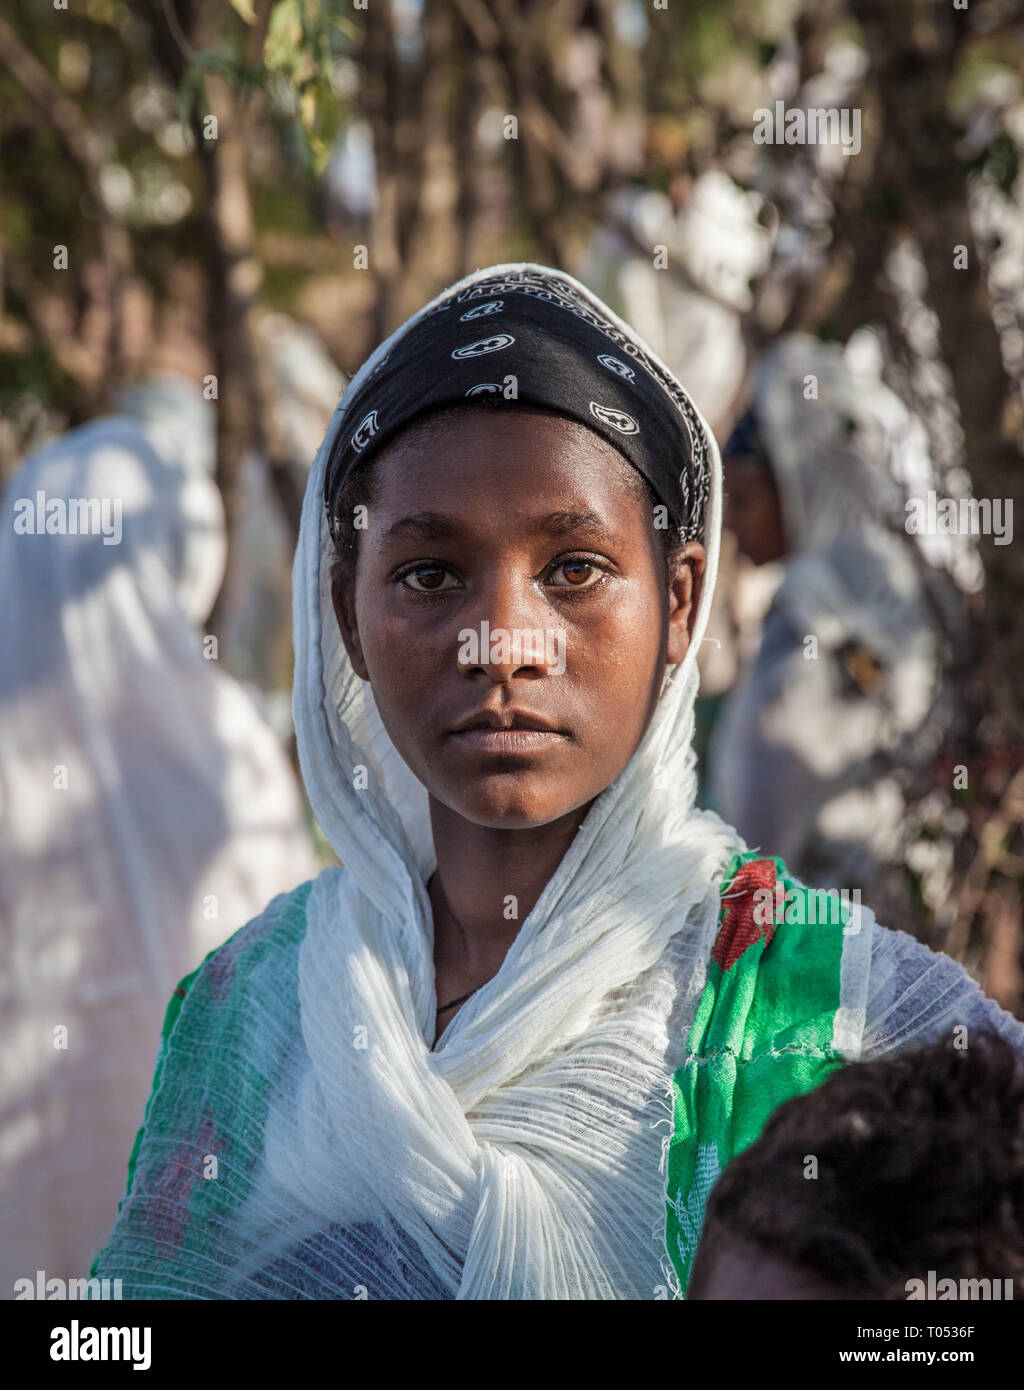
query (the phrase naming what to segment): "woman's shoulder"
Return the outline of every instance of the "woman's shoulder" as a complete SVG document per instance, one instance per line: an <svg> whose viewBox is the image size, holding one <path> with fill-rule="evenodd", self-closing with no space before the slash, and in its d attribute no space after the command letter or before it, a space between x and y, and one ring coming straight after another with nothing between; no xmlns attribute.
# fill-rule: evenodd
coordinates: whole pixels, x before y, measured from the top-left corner
<svg viewBox="0 0 1024 1390"><path fill-rule="evenodd" d="M981 1030L997 1030L1024 1057L1024 1024L988 996L960 962L900 929L879 923L857 889L820 889L801 883L778 857L745 850L736 854L722 877L720 922L710 956L724 976L745 971L756 983L759 1012L777 998L782 1001L798 984L804 990L819 975L819 984L835 983L840 1003L836 1036L844 1053L867 1058Z"/></svg>
<svg viewBox="0 0 1024 1390"><path fill-rule="evenodd" d="M262 1095L293 1042L299 947L305 934L306 905L315 880L309 880L273 898L264 910L216 948L172 992L161 1033L150 1094L129 1160L122 1210L135 1191L137 1173L148 1164L160 1167L167 1134L191 1135L204 1151L213 1144L213 1134L229 1134L236 1111L260 1110ZM183 1139L182 1154L171 1155L170 1169L182 1168L191 1184L195 1170L195 1155Z"/></svg>
<svg viewBox="0 0 1024 1390"><path fill-rule="evenodd" d="M175 991L175 997L184 997L200 981L212 987L215 993L222 995L236 980L245 978L270 959L280 967L287 958L294 957L305 935L307 906L314 889L330 889L329 881L345 879L347 873L342 866L328 866L293 889L276 895L262 911L207 954L199 966L181 981Z"/></svg>
<svg viewBox="0 0 1024 1390"><path fill-rule="evenodd" d="M297 970L298 949L306 931L306 905L316 879L308 879L291 890L276 895L262 911L207 954L198 967L179 981L172 993L165 1014L158 1051L155 1081L159 1081L161 1066L183 1014L194 1025L201 1014L203 1028L211 1026L210 1015L218 1016L225 1027L236 1006L246 1004L253 994L271 986L277 996Z"/></svg>
<svg viewBox="0 0 1024 1390"><path fill-rule="evenodd" d="M294 957L304 934L306 903L315 880L311 879L274 897L265 909L206 955L200 965L178 982L170 997L161 1031L154 1086L159 1082L163 1062L183 1011L192 1018L203 1005L221 1006L244 995L258 973L272 961L279 978L287 972L289 960Z"/></svg>
<svg viewBox="0 0 1024 1390"><path fill-rule="evenodd" d="M298 945L305 931L306 905L315 880L310 878L293 889L276 895L263 911L237 930L220 945L208 953L198 968L182 981L174 993L179 994L182 989L187 993L192 984L201 977L206 982L222 990L233 982L236 977L256 967L270 955Z"/></svg>
<svg viewBox="0 0 1024 1390"><path fill-rule="evenodd" d="M945 1039L960 1048L968 1046L970 1037L981 1031L997 1031L1024 1060L1024 1023L988 994L962 963L942 951L902 930L878 924L872 941L871 974L864 1038L864 1056L873 1057Z"/></svg>
<svg viewBox="0 0 1024 1390"><path fill-rule="evenodd" d="M869 980L872 942L878 925L855 891L816 889L799 881L779 857L745 849L735 854L725 870L720 885L721 904L717 931L709 954L707 979L698 1017L703 1026L715 1022L707 1037L724 1032L746 1056L773 1055L795 1044L835 1056L856 1056L860 1049Z"/></svg>
<svg viewBox="0 0 1024 1390"><path fill-rule="evenodd" d="M721 879L719 928L711 954L724 971L756 942L763 941L766 951L772 945L777 955L783 938L792 943L833 928L844 938L869 932L875 924L873 914L862 904L859 889L817 889L800 881L781 858L758 851L738 850L726 866Z"/></svg>

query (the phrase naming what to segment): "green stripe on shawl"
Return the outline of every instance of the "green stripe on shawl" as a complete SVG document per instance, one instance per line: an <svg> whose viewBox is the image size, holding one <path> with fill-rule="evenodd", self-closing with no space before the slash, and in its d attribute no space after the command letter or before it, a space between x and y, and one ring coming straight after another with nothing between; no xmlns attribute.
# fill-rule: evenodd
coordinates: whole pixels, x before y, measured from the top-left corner
<svg viewBox="0 0 1024 1390"><path fill-rule="evenodd" d="M775 919L774 934L734 946L724 970L713 958L687 1043L687 1060L673 1076L674 1124L667 1162L667 1242L669 1256L684 1291L700 1235L707 1198L722 1167L758 1137L770 1115L782 1101L812 1090L843 1062L833 1045L835 1015L840 1006L840 974L844 937L843 922L815 922L820 896L790 879L782 861L749 852L735 856L724 877L718 955L726 953L725 927L731 893L750 910L756 883L775 877L784 887L786 920Z"/></svg>
<svg viewBox="0 0 1024 1390"><path fill-rule="evenodd" d="M125 1197L130 1193L133 1185L137 1160L155 1094L158 1090L170 1038L185 998L200 970L201 965L180 981L173 993L166 1009L159 1042L151 1092L147 1101L142 1124L138 1130L128 1162Z"/></svg>
<svg viewBox="0 0 1024 1390"><path fill-rule="evenodd" d="M234 933L177 986L166 1009L151 1092L129 1161L125 1192L118 1209L120 1220L91 1266L90 1278L102 1277L113 1267L122 1279L125 1298L151 1297L149 1269L161 1268L169 1296L195 1296L180 1268L204 1263L205 1223L213 1223L246 1199L255 1152L261 1143L269 1088L280 1061L280 1039L251 1016L252 991L259 997L259 981L269 972L277 984L294 967L297 945L305 931L305 910L312 879L269 903L263 914ZM145 1145L152 1174L154 1154L163 1158L158 1203L152 1191L141 1222L130 1213L139 1158ZM219 1134L213 1120L219 1088L226 1088L248 1120L238 1135ZM165 1070L170 1044L186 1004L204 1021L195 1041L187 1031L177 1043L173 1067ZM204 1180L204 1159L208 1153L217 1157L217 1180ZM142 1288L134 1287L134 1271L144 1273ZM148 1254L139 1260L139 1244L147 1246ZM181 1133L192 1134L190 1143L180 1143ZM156 1220L160 1229L147 1229Z"/></svg>

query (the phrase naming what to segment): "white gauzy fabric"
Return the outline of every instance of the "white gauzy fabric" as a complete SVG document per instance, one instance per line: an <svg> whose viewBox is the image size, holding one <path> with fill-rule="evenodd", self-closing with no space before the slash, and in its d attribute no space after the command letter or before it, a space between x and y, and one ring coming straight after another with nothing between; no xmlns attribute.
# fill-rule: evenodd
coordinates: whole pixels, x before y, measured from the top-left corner
<svg viewBox="0 0 1024 1390"><path fill-rule="evenodd" d="M77 1277L116 1212L126 1161L152 1080L152 1062L168 997L178 980L274 894L316 871L294 775L277 741L239 686L203 655L195 625L204 619L219 587L226 555L223 508L207 467L212 459L212 410L195 387L163 381L133 416L108 417L71 432L28 460L5 489L0 546L0 587L5 603L0 635L0 1029L0 1297L9 1297L16 1277ZM104 499L121 504L121 537L107 545L102 534L19 534L16 503L31 502L40 528L52 499Z"/></svg>
<svg viewBox="0 0 1024 1390"><path fill-rule="evenodd" d="M859 1055L865 1060L952 1035L953 1027L966 1027L969 1038L989 1029L1000 1034L1024 1060L1024 1024L984 994L959 963L944 953L931 949L904 932L876 926L872 934L868 1007Z"/></svg>

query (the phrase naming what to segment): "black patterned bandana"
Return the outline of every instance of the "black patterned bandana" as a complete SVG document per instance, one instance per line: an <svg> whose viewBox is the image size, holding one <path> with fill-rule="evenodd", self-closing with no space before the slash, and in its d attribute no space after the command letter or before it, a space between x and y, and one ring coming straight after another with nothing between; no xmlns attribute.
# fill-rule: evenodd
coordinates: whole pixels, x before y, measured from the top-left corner
<svg viewBox="0 0 1024 1390"><path fill-rule="evenodd" d="M613 445L647 481L684 539L702 540L710 482L709 443L692 403L670 372L648 357L640 339L614 322L598 302L579 293L571 281L538 265L488 275L452 292L410 327L344 405L344 419L326 466L324 502L335 535L335 502L346 476L419 416L438 407L469 403L484 395L495 408L503 399L513 411L516 401L547 408L587 426Z"/></svg>

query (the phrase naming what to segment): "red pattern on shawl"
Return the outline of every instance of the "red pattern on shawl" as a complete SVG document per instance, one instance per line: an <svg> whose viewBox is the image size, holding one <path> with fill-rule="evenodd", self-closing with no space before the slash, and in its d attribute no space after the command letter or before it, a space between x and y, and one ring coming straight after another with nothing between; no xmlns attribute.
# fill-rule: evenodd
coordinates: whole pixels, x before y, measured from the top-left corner
<svg viewBox="0 0 1024 1390"><path fill-rule="evenodd" d="M722 923L711 952L712 958L724 972L729 970L748 948L763 937L768 945L775 931L774 903L770 920L763 924L754 914L759 904L753 896L760 890L767 890L774 895L777 875L775 863L770 859L756 859L743 864L736 872L723 899L725 905Z"/></svg>
<svg viewBox="0 0 1024 1390"><path fill-rule="evenodd" d="M175 1148L154 1181L150 1211L150 1219L154 1240L165 1252L168 1248L176 1253L179 1249L188 1223L191 1197L196 1183L204 1180L202 1173L202 1165L206 1155L217 1151L222 1146L223 1140L216 1140L216 1126L210 1118L202 1124L195 1142L181 1144Z"/></svg>
<svg viewBox="0 0 1024 1390"><path fill-rule="evenodd" d="M237 932L207 958L202 967L202 978L209 987L215 1002L220 1003L227 999L233 986L237 962L243 954L251 949L256 942L268 936L274 928L274 924L260 919L256 919Z"/></svg>

